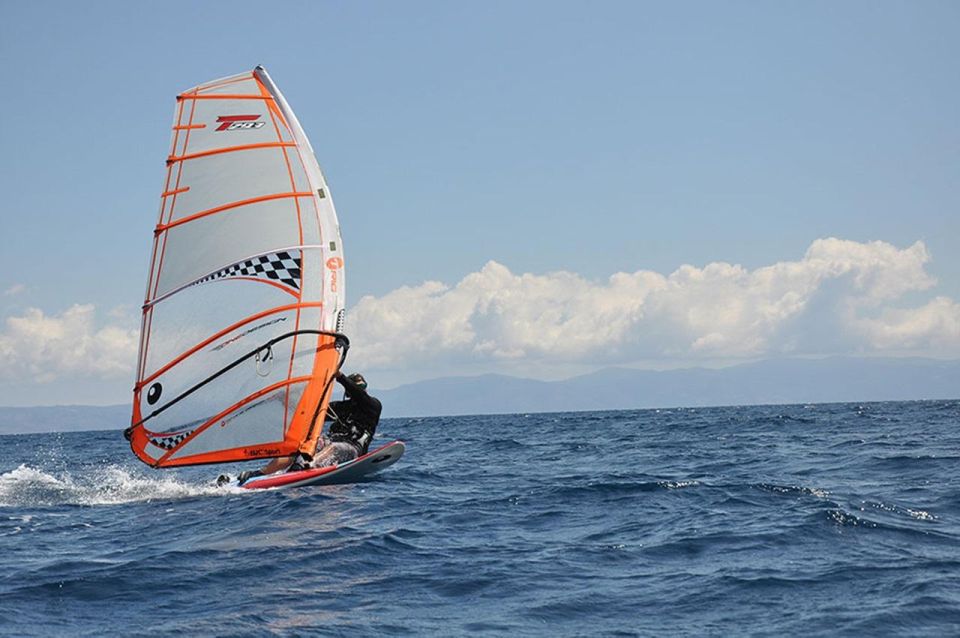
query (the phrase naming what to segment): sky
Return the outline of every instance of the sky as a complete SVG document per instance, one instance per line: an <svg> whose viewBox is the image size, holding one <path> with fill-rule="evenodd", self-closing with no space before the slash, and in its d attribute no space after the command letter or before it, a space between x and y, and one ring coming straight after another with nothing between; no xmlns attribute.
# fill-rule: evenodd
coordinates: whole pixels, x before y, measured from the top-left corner
<svg viewBox="0 0 960 638"><path fill-rule="evenodd" d="M363 369L375 388L452 374L505 373L549 380L613 365L655 368L728 364L769 357L846 355L960 357L960 7L956 2L229 2L0 2L0 54L4 62L0 225L0 405L124 403L133 384L138 322L176 92L263 63L282 89L311 140L336 202L349 262L346 270L352 367Z"/></svg>

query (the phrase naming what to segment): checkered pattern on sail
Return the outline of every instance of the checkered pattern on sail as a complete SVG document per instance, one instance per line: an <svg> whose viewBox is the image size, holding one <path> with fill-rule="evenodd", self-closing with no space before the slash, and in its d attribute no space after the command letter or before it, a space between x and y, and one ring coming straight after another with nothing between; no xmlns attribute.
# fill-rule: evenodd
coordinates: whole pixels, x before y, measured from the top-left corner
<svg viewBox="0 0 960 638"><path fill-rule="evenodd" d="M219 279L233 277L252 277L272 280L298 290L301 277L301 258L298 253L281 251L279 252L256 257L229 266L219 271L201 279L196 283L202 283Z"/></svg>
<svg viewBox="0 0 960 638"><path fill-rule="evenodd" d="M162 437L153 437L149 439L151 443L156 446L164 449L171 450L176 447L192 433L192 431L188 431L180 432L174 435Z"/></svg>

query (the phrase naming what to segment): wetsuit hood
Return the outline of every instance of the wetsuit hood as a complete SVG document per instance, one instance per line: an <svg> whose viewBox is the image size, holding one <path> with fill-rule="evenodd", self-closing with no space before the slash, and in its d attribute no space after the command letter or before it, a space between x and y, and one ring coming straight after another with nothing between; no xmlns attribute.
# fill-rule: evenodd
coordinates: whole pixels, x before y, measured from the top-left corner
<svg viewBox="0 0 960 638"><path fill-rule="evenodd" d="M367 383L364 377L359 373L355 373L348 376L348 380L349 379L360 388L365 390L367 387Z"/></svg>

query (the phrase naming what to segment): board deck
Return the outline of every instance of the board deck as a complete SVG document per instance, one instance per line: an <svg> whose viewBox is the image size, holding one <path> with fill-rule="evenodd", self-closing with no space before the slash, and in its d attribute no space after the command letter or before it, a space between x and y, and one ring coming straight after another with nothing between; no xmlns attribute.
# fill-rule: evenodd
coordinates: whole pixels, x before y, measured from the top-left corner
<svg viewBox="0 0 960 638"><path fill-rule="evenodd" d="M280 488L349 483L358 481L395 463L401 458L405 450L405 444L401 441L393 441L357 458L342 464L293 472L283 472L250 479L239 487L246 489L257 489Z"/></svg>

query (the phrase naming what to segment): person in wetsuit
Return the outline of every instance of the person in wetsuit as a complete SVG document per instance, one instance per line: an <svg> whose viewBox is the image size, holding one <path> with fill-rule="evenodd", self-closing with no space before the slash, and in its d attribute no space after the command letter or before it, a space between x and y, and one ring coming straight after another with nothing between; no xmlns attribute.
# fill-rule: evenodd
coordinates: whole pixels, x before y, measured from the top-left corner
<svg viewBox="0 0 960 638"><path fill-rule="evenodd" d="M242 484L251 478L281 471L295 471L328 466L345 462L367 453L377 427L382 409L381 402L366 392L367 382L359 372L348 376L338 373L336 379L345 389L345 399L329 403L326 419L332 422L326 435L321 438L315 456L309 460L302 454L274 459L260 470L249 470L238 474L238 482ZM218 485L229 483L229 476L223 475L217 481Z"/></svg>
<svg viewBox="0 0 960 638"><path fill-rule="evenodd" d="M382 403L367 392L367 382L361 374L357 373L348 376L338 373L336 379L344 388L346 397L342 400L330 402L326 418L332 422L323 441L323 445L308 466L313 468L342 463L367 453L377 427L382 410Z"/></svg>

